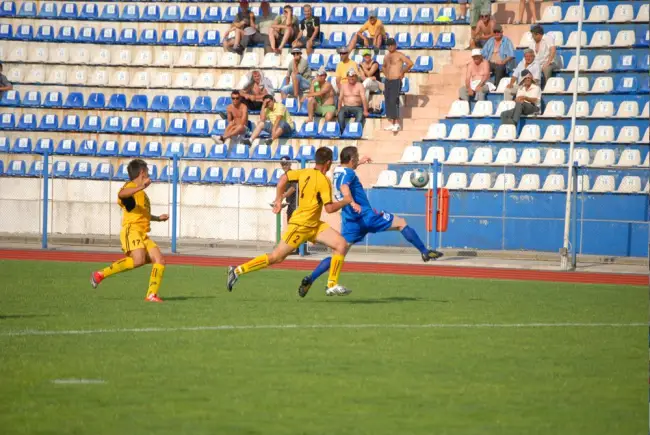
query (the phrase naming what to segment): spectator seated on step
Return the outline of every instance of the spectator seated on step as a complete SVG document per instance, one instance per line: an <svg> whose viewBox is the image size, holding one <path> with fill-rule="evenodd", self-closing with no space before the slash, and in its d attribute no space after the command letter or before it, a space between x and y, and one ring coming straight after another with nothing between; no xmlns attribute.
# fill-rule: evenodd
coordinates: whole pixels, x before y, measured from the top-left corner
<svg viewBox="0 0 650 435"><path fill-rule="evenodd" d="M486 42L482 49L482 55L490 63L490 71L495 77L494 83L498 86L500 80L508 75L508 72L514 68L515 51L513 43L508 37L503 35L503 30L500 24L495 24L493 31L495 35Z"/></svg>
<svg viewBox="0 0 650 435"><path fill-rule="evenodd" d="M312 72L308 62L302 55L302 49L298 48L293 48L291 51L292 59L289 64L286 77L283 82L283 86L280 90L283 100L289 95L298 98L299 104L301 100L299 97L306 91L310 90Z"/></svg>
<svg viewBox="0 0 650 435"><path fill-rule="evenodd" d="M467 63L465 78L465 85L459 89L459 99L468 101L473 98L477 101L485 100L487 93L494 88L493 84L488 82L490 75L490 67L488 61L484 59L480 49L472 49L472 59Z"/></svg>
<svg viewBox="0 0 650 435"><path fill-rule="evenodd" d="M369 48L375 48L377 51L382 45L386 39L386 31L383 22L377 18L377 14L375 10L370 10L368 20L351 38L348 48L350 52L355 49L359 38L363 41L363 46ZM366 31L368 35L366 36Z"/></svg>
<svg viewBox="0 0 650 435"><path fill-rule="evenodd" d="M513 71L511 79L504 92L504 100L511 101L517 93L519 80L523 71L526 70L530 72L533 76L535 83L541 83L541 69L539 64L536 59L534 50L530 49L526 49L524 52L524 57ZM498 86L498 82L494 83Z"/></svg>

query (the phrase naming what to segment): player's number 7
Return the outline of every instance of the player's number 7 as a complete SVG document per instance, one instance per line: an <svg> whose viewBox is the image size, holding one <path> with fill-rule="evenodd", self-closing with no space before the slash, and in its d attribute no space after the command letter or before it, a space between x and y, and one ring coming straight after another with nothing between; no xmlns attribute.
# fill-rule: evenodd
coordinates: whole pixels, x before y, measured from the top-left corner
<svg viewBox="0 0 650 435"><path fill-rule="evenodd" d="M305 180L303 185L301 189L301 193L300 198L303 199L304 197L304 195L305 189L307 185L310 180L311 176L308 176Z"/></svg>

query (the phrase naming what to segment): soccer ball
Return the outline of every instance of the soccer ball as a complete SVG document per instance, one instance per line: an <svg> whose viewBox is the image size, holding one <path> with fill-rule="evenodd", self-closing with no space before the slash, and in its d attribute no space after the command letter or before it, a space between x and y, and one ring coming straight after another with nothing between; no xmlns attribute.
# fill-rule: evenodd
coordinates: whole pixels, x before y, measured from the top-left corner
<svg viewBox="0 0 650 435"><path fill-rule="evenodd" d="M426 186L429 182L429 173L422 169L416 169L411 172L410 181L413 186L417 188L422 188Z"/></svg>

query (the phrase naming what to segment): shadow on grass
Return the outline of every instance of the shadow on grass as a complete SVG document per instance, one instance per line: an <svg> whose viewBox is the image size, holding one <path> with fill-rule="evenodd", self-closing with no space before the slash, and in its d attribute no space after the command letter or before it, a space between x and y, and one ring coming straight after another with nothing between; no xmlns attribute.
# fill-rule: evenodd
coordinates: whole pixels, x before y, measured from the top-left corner
<svg viewBox="0 0 650 435"><path fill-rule="evenodd" d="M184 301L196 299L213 299L217 297L215 296L170 296L168 297L163 297L164 302L165 301Z"/></svg>
<svg viewBox="0 0 650 435"><path fill-rule="evenodd" d="M50 315L42 314L10 314L6 315L0 314L0 320L11 319L33 318L44 317L50 317Z"/></svg>
<svg viewBox="0 0 650 435"><path fill-rule="evenodd" d="M383 304L390 303L413 302L422 301L427 302L444 303L448 303L448 300L439 300L427 299L411 297L388 297L386 298L355 299L345 299L341 298L324 300L318 300L313 302L326 303L335 303L358 304Z"/></svg>

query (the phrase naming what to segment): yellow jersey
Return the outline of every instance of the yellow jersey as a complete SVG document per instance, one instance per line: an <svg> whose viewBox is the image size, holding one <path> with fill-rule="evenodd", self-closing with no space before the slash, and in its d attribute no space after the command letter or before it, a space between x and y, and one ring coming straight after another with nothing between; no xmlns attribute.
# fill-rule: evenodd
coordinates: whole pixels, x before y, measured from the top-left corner
<svg viewBox="0 0 650 435"><path fill-rule="evenodd" d="M332 202L332 189L330 180L321 172L317 169L313 168L305 169L291 170L286 173L287 177L290 182L297 182L298 186L298 206L288 223L306 227L319 227L323 205L327 204Z"/></svg>
<svg viewBox="0 0 650 435"><path fill-rule="evenodd" d="M118 197L118 203L123 210L122 226L125 227L129 225L142 232L147 233L150 231L151 214L150 209L150 201L143 189L130 197L122 199ZM137 187L136 183L129 181L120 190L127 188L132 188Z"/></svg>
<svg viewBox="0 0 650 435"><path fill-rule="evenodd" d="M341 82L344 83L348 81L347 74L350 69L353 69L358 77L360 76L360 70L359 66L355 61L348 59L347 63L342 61L338 63L335 72L335 77L341 78Z"/></svg>

